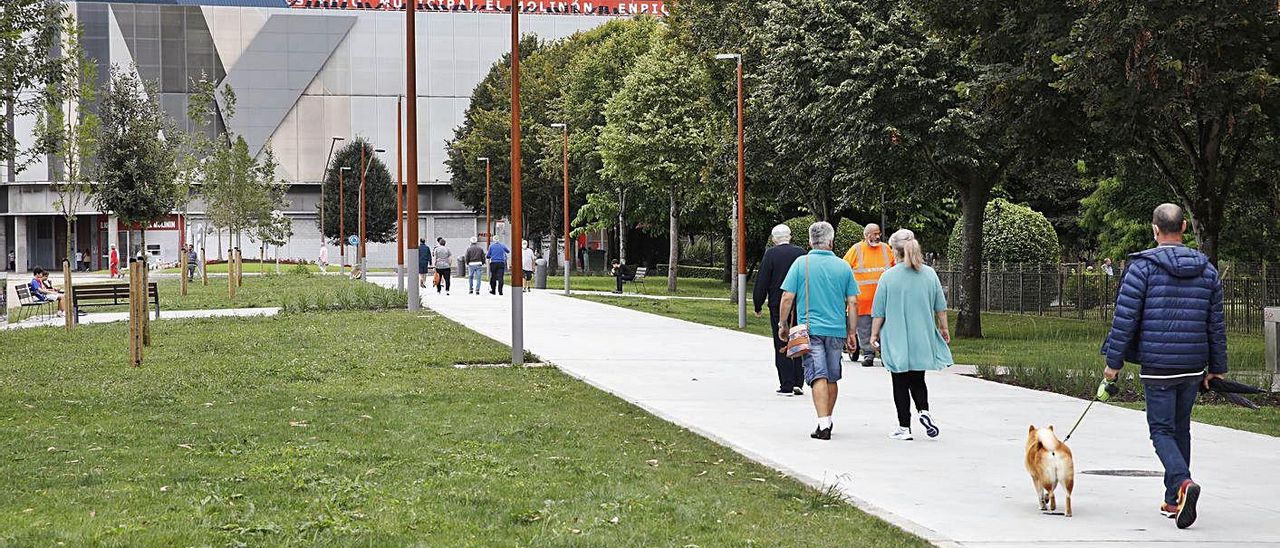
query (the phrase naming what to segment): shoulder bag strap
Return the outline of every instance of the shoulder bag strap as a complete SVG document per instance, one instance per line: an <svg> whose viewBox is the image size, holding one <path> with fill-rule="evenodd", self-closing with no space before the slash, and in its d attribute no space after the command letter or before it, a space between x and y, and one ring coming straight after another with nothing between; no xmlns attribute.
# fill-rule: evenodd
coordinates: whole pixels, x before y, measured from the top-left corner
<svg viewBox="0 0 1280 548"><path fill-rule="evenodd" d="M811 296L809 288L809 257L806 256L805 276L806 310L806 317L805 324L808 325L810 321Z"/></svg>

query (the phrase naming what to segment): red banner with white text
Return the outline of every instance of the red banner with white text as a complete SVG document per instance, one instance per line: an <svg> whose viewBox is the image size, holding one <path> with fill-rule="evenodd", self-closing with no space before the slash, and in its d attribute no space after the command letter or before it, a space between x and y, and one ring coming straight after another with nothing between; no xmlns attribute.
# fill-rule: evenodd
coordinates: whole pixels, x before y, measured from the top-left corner
<svg viewBox="0 0 1280 548"><path fill-rule="evenodd" d="M498 13L509 13L513 3L519 6L521 13L623 16L651 15L660 16L669 15L664 1L590 0L561 1L522 0L417 0L416 9L423 12ZM408 0L288 0L290 7L298 9L322 9L400 11L407 9Z"/></svg>

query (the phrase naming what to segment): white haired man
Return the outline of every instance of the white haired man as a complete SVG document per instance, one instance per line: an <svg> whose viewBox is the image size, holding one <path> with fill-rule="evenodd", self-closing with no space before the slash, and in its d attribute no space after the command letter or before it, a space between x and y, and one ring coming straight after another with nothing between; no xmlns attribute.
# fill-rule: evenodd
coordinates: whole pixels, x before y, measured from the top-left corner
<svg viewBox="0 0 1280 548"><path fill-rule="evenodd" d="M791 244L791 230L786 224L779 224L772 229L771 240L773 245L765 250L753 291L753 303L756 316L760 316L762 308L766 303L769 309L771 330L777 333L780 319L779 308L783 292L781 288L783 280L796 259L805 255L805 251L801 247ZM773 337L773 355L779 379L779 388L776 393L781 396L802 396L803 375L800 360L787 357L781 350L786 345L783 340Z"/></svg>
<svg viewBox="0 0 1280 548"><path fill-rule="evenodd" d="M834 228L828 222L816 222L809 229L810 251L803 260L795 260L781 286L783 293L780 304L781 317L778 328L777 337L786 339L789 333L792 307L795 306L797 321L807 324L810 338L810 352L803 357L804 380L809 384L817 416L818 427L810 436L815 439L830 440L832 428L832 415L838 394L837 382L841 379L841 350L855 352L858 344L856 333L858 285L848 264L831 251L834 238Z"/></svg>

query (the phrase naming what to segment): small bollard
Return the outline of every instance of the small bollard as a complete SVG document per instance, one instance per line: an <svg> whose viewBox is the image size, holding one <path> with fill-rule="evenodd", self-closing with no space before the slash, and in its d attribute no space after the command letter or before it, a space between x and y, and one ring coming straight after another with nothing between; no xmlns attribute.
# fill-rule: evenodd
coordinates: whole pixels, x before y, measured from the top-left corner
<svg viewBox="0 0 1280 548"><path fill-rule="evenodd" d="M1265 360L1266 370L1271 380L1270 388L1272 392L1280 392L1280 378L1277 374L1277 367L1280 360L1280 307L1266 307L1264 311Z"/></svg>

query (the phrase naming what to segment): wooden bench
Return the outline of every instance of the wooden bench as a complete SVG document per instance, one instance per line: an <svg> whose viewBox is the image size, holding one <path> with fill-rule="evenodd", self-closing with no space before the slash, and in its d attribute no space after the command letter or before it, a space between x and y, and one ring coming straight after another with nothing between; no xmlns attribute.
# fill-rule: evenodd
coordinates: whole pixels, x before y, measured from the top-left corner
<svg viewBox="0 0 1280 548"><path fill-rule="evenodd" d="M46 301L36 300L30 291L30 286L26 284L14 285L19 304L19 312L17 321L21 321L31 316L24 316L22 311L31 310L32 314L39 313L44 317L52 314L56 309L57 305L55 300ZM48 311L42 311L46 308L51 309Z"/></svg>
<svg viewBox="0 0 1280 548"><path fill-rule="evenodd" d="M81 308L100 306L115 306L129 303L129 283L108 283L77 286L73 288L71 300L73 309L79 315ZM147 290L147 298L153 302L155 309L155 317L159 319L161 310L158 291L157 282L149 282Z"/></svg>

